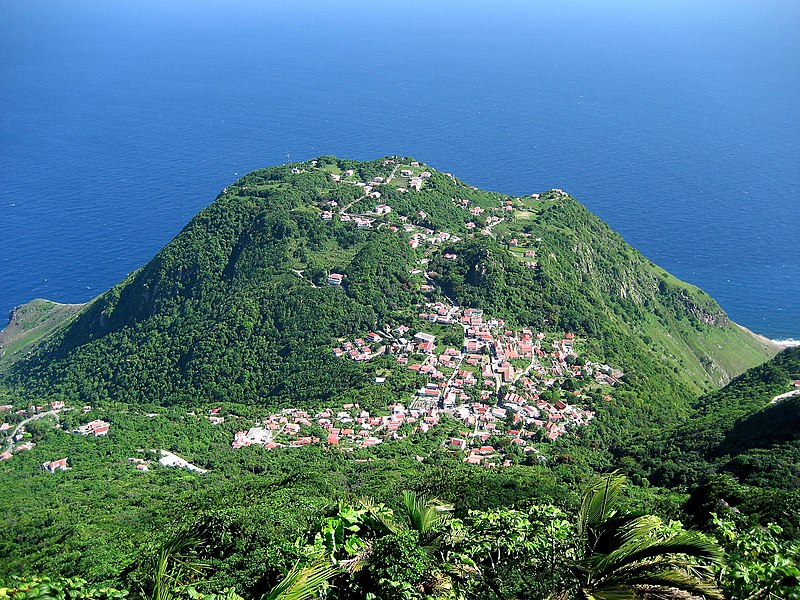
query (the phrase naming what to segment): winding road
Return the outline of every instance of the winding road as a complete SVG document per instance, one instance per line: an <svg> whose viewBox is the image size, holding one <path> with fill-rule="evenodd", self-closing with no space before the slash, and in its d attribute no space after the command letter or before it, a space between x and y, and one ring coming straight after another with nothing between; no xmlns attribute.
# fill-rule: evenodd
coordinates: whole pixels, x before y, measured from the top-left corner
<svg viewBox="0 0 800 600"><path fill-rule="evenodd" d="M25 419L17 425L6 440L4 451L10 451L14 443L13 439L25 425L32 421L38 420L46 416L55 416L58 421L58 413L69 410L73 410L73 408L63 408L61 409L56 409L34 415Z"/></svg>

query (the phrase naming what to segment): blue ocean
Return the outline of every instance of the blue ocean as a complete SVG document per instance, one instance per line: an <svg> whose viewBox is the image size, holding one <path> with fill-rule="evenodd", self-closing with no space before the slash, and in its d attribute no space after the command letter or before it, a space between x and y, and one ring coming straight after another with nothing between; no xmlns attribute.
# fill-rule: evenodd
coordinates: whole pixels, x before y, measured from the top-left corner
<svg viewBox="0 0 800 600"><path fill-rule="evenodd" d="M146 262L226 185L253 168L330 154L365 160L392 154L411 155L480 187L518 195L563 187L606 221L647 257L714 296L734 320L771 338L800 338L800 20L800 2L789 0L508 1L284 2L236 0L4 0L0 10L0 318L14 306L39 296L63 302L86 302Z"/></svg>

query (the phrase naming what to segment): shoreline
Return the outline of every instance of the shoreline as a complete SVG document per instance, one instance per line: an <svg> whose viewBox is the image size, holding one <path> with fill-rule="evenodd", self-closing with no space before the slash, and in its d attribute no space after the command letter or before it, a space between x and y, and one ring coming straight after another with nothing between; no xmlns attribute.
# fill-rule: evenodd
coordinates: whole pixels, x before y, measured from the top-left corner
<svg viewBox="0 0 800 600"><path fill-rule="evenodd" d="M791 347L800 346L800 340L796 340L792 338L789 338L782 340L771 339L766 336L757 333L738 323L735 323L739 328L753 336L762 343L779 348L781 350Z"/></svg>
<svg viewBox="0 0 800 600"><path fill-rule="evenodd" d="M783 348L800 347L800 340L789 338L784 340L770 340L775 344Z"/></svg>

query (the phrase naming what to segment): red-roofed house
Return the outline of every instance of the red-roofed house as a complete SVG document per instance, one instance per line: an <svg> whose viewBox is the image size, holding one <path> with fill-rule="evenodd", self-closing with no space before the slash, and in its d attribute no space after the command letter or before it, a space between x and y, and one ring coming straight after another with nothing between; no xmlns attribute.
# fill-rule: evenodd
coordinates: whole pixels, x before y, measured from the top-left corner
<svg viewBox="0 0 800 600"><path fill-rule="evenodd" d="M42 468L50 472L50 473L54 473L56 470L60 470L64 471L68 469L67 462L67 458L63 458L55 461L49 461L42 464Z"/></svg>

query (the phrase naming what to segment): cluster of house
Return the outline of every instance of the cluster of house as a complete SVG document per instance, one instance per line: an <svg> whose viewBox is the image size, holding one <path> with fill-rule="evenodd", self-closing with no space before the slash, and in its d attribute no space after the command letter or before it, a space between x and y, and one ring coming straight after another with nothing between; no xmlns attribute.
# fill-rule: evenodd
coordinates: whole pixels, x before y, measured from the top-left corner
<svg viewBox="0 0 800 600"><path fill-rule="evenodd" d="M456 206L465 210L470 216L466 218L484 218L486 227L480 232L486 235L491 233L491 227L504 219L504 214L513 210L513 201L509 198L498 197L499 205L491 207L487 209L472 203L468 199L460 198L454 198L451 200ZM476 229L478 226L475 222L470 220L465 223L467 229Z"/></svg>
<svg viewBox="0 0 800 600"><path fill-rule="evenodd" d="M210 409L207 418L209 422L213 425L219 425L225 422L225 418L219 414L221 410L219 407Z"/></svg>
<svg viewBox="0 0 800 600"><path fill-rule="evenodd" d="M300 447L313 444L323 444L340 447L346 451L378 445L388 439L402 439L399 429L407 424L422 432L426 432L440 423L439 411L435 407L428 410L410 409L397 403L388 407L388 415L374 415L355 404L344 404L341 409L325 409L313 415L300 409L286 409L279 413L269 415L257 426L235 433L231 446L236 449L256 445L271 449L282 447Z"/></svg>
<svg viewBox="0 0 800 600"><path fill-rule="evenodd" d="M410 189L421 190L425 181L433 176L430 171L422 170L422 165L415 161L407 165L399 165L392 159L386 159L384 166L396 165L389 177L375 176L369 182L353 180L354 170L346 170L341 175L330 173L329 176L333 182L354 184L363 190L363 195L355 201L367 198L378 200L383 196L377 188L390 184L392 178L401 178L407 180L404 184L397 187L397 191L404 193ZM375 219L368 215L383 216L392 213L392 206L382 203L377 205L366 214L348 214L344 208L339 209L339 221L344 222L353 222L357 228L364 229L371 228ZM332 221L338 204L335 200L322 201L320 216L323 221ZM408 217L399 215L398 219L401 225L406 224L406 231L410 233L414 229L408 222ZM415 247L420 244L423 238L422 234L411 243ZM392 225L388 228L393 231L400 231L397 226ZM423 219L428 216L421 211L418 216ZM450 234L446 234L447 237L441 237L438 243L449 238ZM431 236L435 233L429 230L424 235Z"/></svg>
<svg viewBox="0 0 800 600"><path fill-rule="evenodd" d="M547 335L527 328L517 331L507 329L502 319L486 318L480 309L459 307L441 301L426 303L418 315L421 320L437 324L460 324L465 336L460 348L446 347L437 351L436 336L420 330L412 335L409 326L401 325L393 329L386 325L382 333L373 332L333 350L335 355L356 360L367 360L385 352L396 356L398 364L408 369L428 376L429 382L418 390L410 408L420 411L434 410L458 420L472 430L449 444L451 448L468 451L467 462L495 465L502 451L489 450L485 442L492 436L504 436L527 452L535 452L534 442L544 439L555 440L572 430L589 424L595 413L576 403L583 395L581 391L559 392L560 400L548 401L539 396L545 391L560 390L564 380L582 378L615 387L621 374L607 365L577 360L574 334L568 332L562 337L545 343ZM371 345L381 344L380 352L373 352ZM503 386L511 390L498 397ZM490 405L495 397L497 406Z"/></svg>
<svg viewBox="0 0 800 600"><path fill-rule="evenodd" d="M16 453L33 449L36 445L33 441L22 442L25 431L25 427L20 427L13 438L8 450L3 451L0 455L0 461L8 460Z"/></svg>
<svg viewBox="0 0 800 600"><path fill-rule="evenodd" d="M148 460L141 458L131 457L127 460L136 467L136 469L141 472L148 472L150 469L150 464Z"/></svg>
<svg viewBox="0 0 800 600"><path fill-rule="evenodd" d="M394 340L387 334L380 334L375 332L371 332L363 338L357 338L352 341L345 341L341 347L334 348L333 352L336 357L341 357L345 356L353 360L360 361L366 361L379 355L385 351L387 340ZM375 351L369 344L376 346Z"/></svg>
<svg viewBox="0 0 800 600"><path fill-rule="evenodd" d="M410 234L408 242L411 248L418 248L421 246L433 246L440 245L449 241L456 242L460 239L445 231L436 232L432 229L411 224L407 224L402 227L404 232ZM419 216L424 219L427 215L424 212L420 212Z"/></svg>
<svg viewBox="0 0 800 600"><path fill-rule="evenodd" d="M469 429L458 432L460 436L451 438L444 444L450 450L465 452L464 463L481 464L486 467L507 466L511 464L505 448L518 446L525 454L532 453L540 455L535 443L544 438L552 441L563 435L571 428L587 425L594 416L594 412L572 405L560 400L552 404L538 398L534 399L527 394L508 392L498 405L493 406L484 402L468 402L443 411L449 416L462 422ZM507 438L509 442L500 449L488 444L491 438Z"/></svg>
<svg viewBox="0 0 800 600"><path fill-rule="evenodd" d="M110 424L104 420L97 419L83 425L73 430L73 433L81 435L92 435L96 437L102 436L107 434L109 430Z"/></svg>
<svg viewBox="0 0 800 600"><path fill-rule="evenodd" d="M0 453L0 461L8 460L12 457L14 453L33 449L36 444L30 441L24 442L23 441L26 430L24 424L20 424L14 430L12 439L8 442L8 449ZM51 411L58 412L65 409L64 401L53 401L49 406L45 405L40 405L32 406L27 409L21 409L14 412L15 415L25 417L33 418ZM0 425L0 433L8 432L13 427L10 423L3 421ZM13 405L6 404L0 406L0 413L13 410ZM84 413L91 409L91 407L84 407Z"/></svg>

